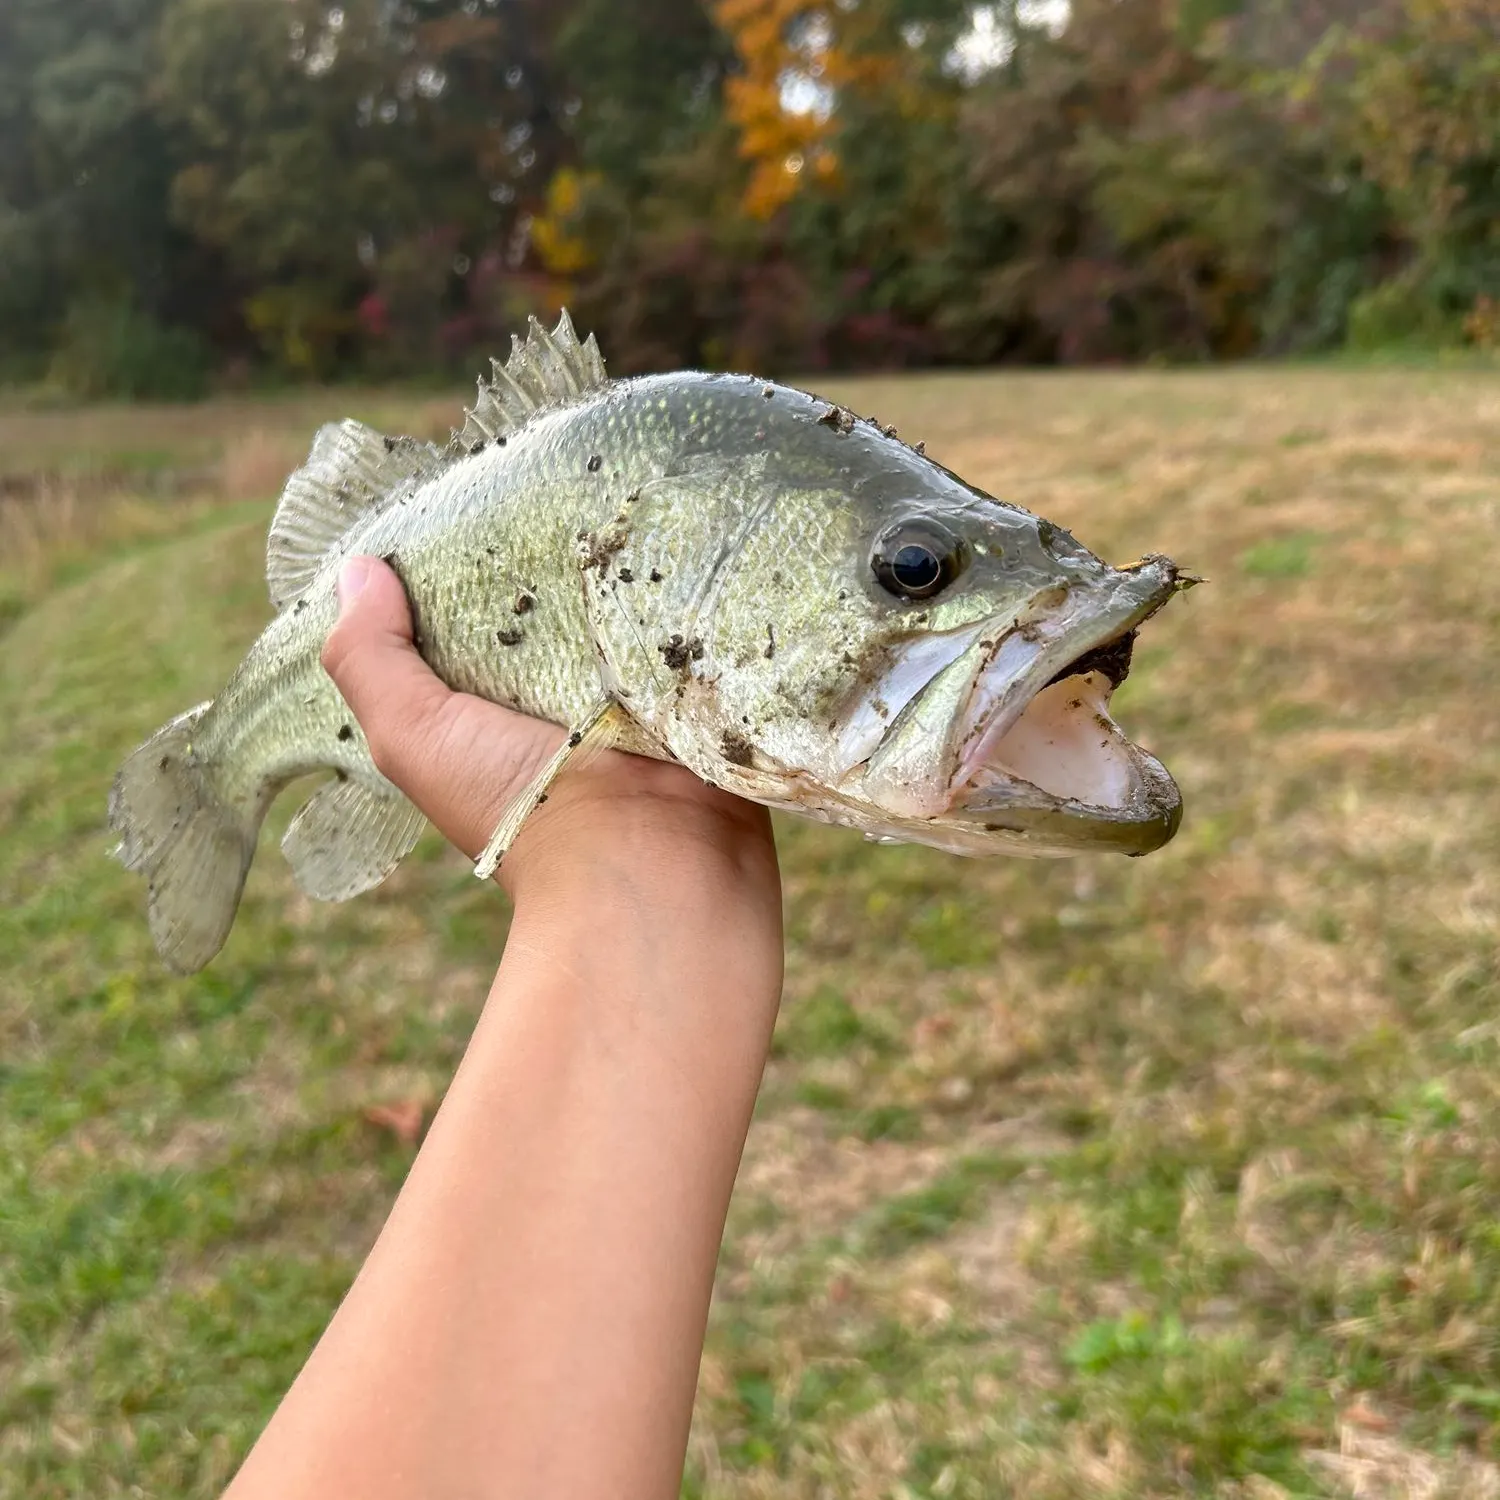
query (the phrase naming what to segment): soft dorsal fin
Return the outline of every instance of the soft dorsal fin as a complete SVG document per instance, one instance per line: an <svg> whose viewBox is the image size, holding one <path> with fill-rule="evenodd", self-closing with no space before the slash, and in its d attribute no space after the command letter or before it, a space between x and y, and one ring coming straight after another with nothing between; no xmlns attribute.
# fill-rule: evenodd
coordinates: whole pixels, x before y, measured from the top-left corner
<svg viewBox="0 0 1500 1500"><path fill-rule="evenodd" d="M492 360L493 378L487 383L481 380L475 407L466 413L466 423L453 442L465 450L517 431L538 413L567 404L610 383L594 335L580 342L568 312L564 309L556 328L549 333L534 316L529 321L529 336L524 344L513 335L511 356L506 366Z"/></svg>
<svg viewBox="0 0 1500 1500"><path fill-rule="evenodd" d="M348 420L320 428L306 463L289 478L273 521L268 541L267 576L272 603L279 610L289 605L304 591L336 545L361 515L442 470L446 463L440 448L409 438L392 439L357 421Z"/></svg>
<svg viewBox="0 0 1500 1500"><path fill-rule="evenodd" d="M581 343L565 310L551 333L532 317L527 342L513 336L511 360L503 367L495 360L493 381L480 383L478 399L446 450L409 438L390 438L353 419L325 426L317 433L308 460L287 482L269 534L267 576L273 606L285 609L307 588L333 550L363 513L389 502L461 460L478 446L515 433L537 414L563 406L609 384L595 337Z"/></svg>

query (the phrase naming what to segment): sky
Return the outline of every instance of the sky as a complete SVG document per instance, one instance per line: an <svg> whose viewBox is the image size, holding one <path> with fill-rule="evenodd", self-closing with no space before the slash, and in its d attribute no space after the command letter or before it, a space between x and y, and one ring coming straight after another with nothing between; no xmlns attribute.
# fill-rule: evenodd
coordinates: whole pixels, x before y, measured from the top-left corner
<svg viewBox="0 0 1500 1500"><path fill-rule="evenodd" d="M1001 6L981 4L974 6L970 28L950 53L946 64L952 72L971 82L1005 63L1014 48L1013 34L1001 15ZM790 69L782 76L782 107L790 114L813 114L824 118L833 110L833 92L822 79L819 55L831 42L831 30L826 24L807 27L800 48L808 60L806 68ZM1022 27L1044 29L1056 36L1065 28L1071 11L1070 0L1017 0L1016 16ZM922 39L919 28L909 39L915 45Z"/></svg>
<svg viewBox="0 0 1500 1500"><path fill-rule="evenodd" d="M999 7L992 5L975 6L970 30L959 42L950 55L949 63L953 70L971 81L1004 64L1013 49L1014 43L1010 28L1001 20ZM1070 13L1070 0L1017 0L1016 13L1018 23L1029 29L1046 29L1055 36L1065 29Z"/></svg>

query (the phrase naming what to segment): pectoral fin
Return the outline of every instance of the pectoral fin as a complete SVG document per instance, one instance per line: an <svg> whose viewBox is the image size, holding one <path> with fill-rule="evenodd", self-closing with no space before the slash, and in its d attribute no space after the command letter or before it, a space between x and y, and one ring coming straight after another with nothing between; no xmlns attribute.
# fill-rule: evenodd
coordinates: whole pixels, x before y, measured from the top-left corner
<svg viewBox="0 0 1500 1500"><path fill-rule="evenodd" d="M542 769L506 809L497 828L476 862L474 874L483 881L492 878L528 817L546 798L549 788L565 768L582 769L604 751L620 745L628 736L631 725L628 715L612 700L601 699Z"/></svg>

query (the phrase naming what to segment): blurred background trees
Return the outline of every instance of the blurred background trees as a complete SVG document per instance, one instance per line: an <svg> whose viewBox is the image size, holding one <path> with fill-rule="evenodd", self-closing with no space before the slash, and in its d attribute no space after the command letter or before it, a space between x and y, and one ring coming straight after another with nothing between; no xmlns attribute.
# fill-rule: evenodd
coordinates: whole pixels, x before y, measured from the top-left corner
<svg viewBox="0 0 1500 1500"><path fill-rule="evenodd" d="M646 0L8 0L0 10L0 378L46 379L78 394L187 395L217 371L317 378L469 372L526 314L571 305L620 372L694 364L774 371L1000 361L1194 360L1355 347L1500 345L1500 9L1487 0Z"/></svg>

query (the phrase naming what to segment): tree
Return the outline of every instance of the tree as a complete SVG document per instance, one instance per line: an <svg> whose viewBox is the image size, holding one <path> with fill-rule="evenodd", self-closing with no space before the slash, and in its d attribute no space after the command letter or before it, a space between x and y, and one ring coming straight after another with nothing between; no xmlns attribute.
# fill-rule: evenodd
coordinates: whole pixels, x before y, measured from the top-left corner
<svg viewBox="0 0 1500 1500"><path fill-rule="evenodd" d="M194 289L195 249L169 225L165 198L171 167L168 144L150 106L151 43L162 0L9 0L0 10L0 346L46 348L70 305L135 306L152 319L173 320L202 314Z"/></svg>
<svg viewBox="0 0 1500 1500"><path fill-rule="evenodd" d="M1021 349L1033 357L1083 360L1136 358L1157 351L1198 358L1245 352L1254 346L1271 226L1267 184L1253 168L1258 137L1241 95L1221 83L1198 41L1213 17L1196 15L1188 25L1170 0L1079 0L1062 36L1022 30L1008 65L975 93L963 120L977 189L1015 225L1015 253L986 276L986 294L997 311L1015 324Z"/></svg>
<svg viewBox="0 0 1500 1500"><path fill-rule="evenodd" d="M173 0L161 28L160 101L179 132L183 164L172 185L178 222L222 253L245 289L243 316L269 353L291 369L320 374L365 349L393 368L442 363L490 332L471 304L467 279L479 267L505 262L525 217L540 203L546 181L565 150L556 85L547 71L553 13L539 0L517 0L500 11L437 0L391 7L386 0L352 0L331 9L313 0Z"/></svg>
<svg viewBox="0 0 1500 1500"><path fill-rule="evenodd" d="M732 41L739 66L725 84L725 111L740 135L740 152L753 168L745 193L745 209L754 217L769 218L808 186L826 186L838 180L840 115L861 101L894 94L911 106L913 90L929 72L922 63L937 37L950 39L968 19L972 5L951 0L844 0L831 6L823 0L714 0L713 15Z"/></svg>
<svg viewBox="0 0 1500 1500"><path fill-rule="evenodd" d="M1355 338L1370 345L1411 340L1438 344L1462 342L1466 326L1500 287L1500 14L1488 0L1399 0L1332 27L1301 63L1278 77L1284 98L1349 181L1365 184L1377 191L1402 244L1399 260L1350 310Z"/></svg>

